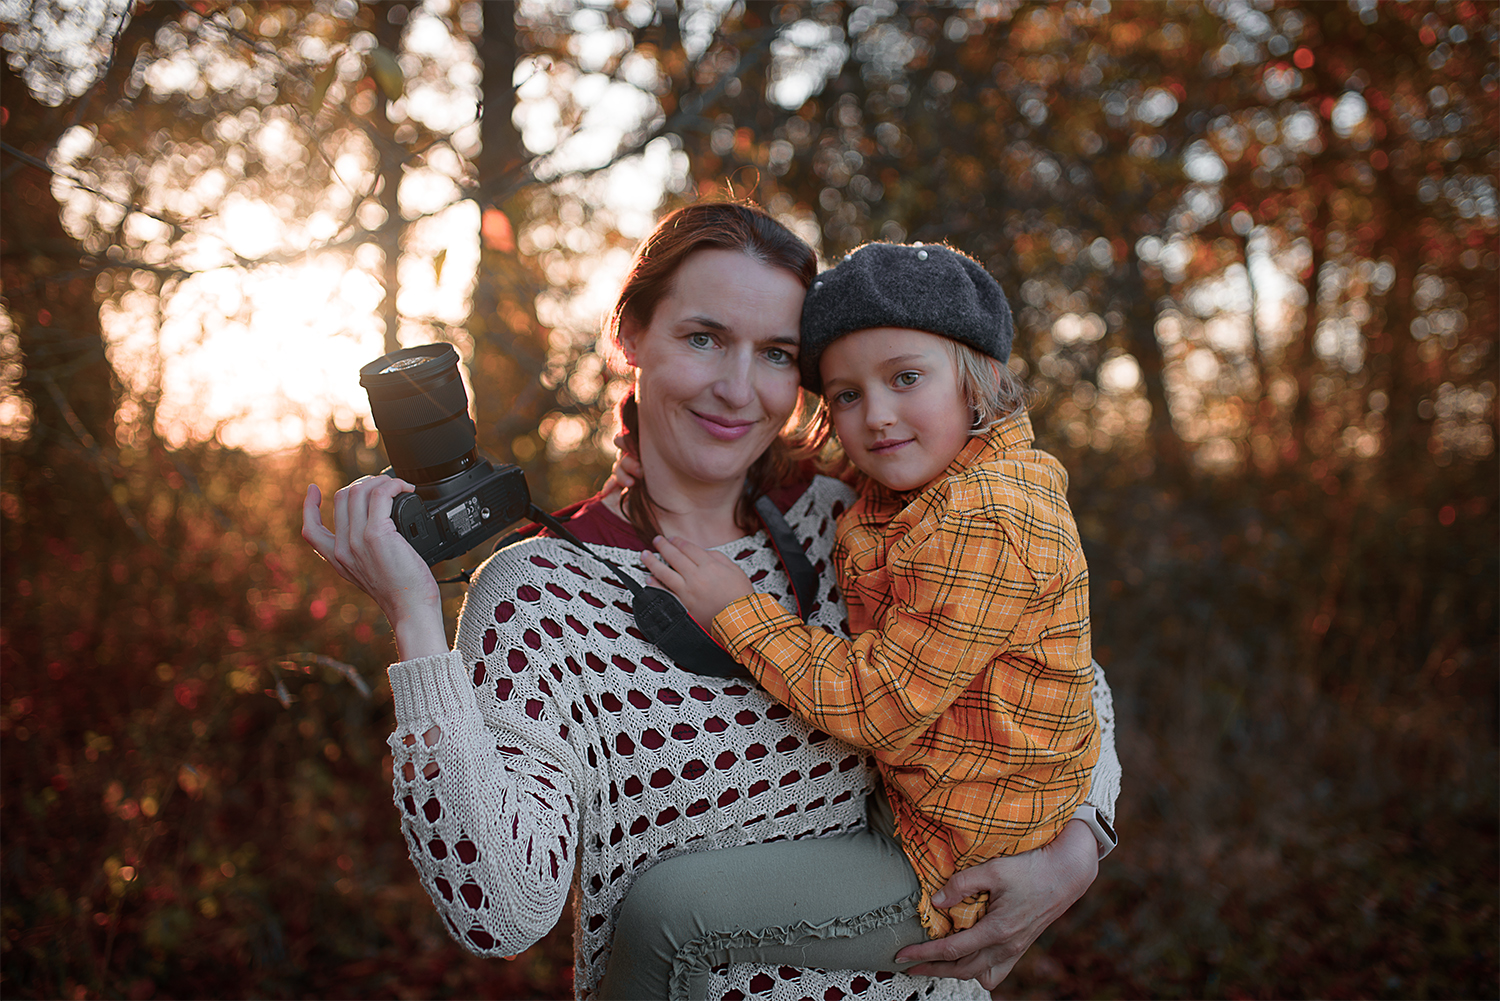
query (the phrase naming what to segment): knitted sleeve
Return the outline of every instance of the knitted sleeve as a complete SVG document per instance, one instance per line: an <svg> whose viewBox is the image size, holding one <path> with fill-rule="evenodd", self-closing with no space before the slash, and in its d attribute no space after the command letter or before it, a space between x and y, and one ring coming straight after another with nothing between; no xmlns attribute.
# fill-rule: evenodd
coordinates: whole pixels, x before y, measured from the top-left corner
<svg viewBox="0 0 1500 1001"><path fill-rule="evenodd" d="M539 727L508 726L494 713L482 713L462 655L457 650L444 656L422 658L394 665L389 669L398 725L389 739L394 769L394 795L408 847L424 886L455 938L478 954L498 956L520 952L548 933L560 916L572 881L578 813L575 786L580 771L567 744Z"/></svg>

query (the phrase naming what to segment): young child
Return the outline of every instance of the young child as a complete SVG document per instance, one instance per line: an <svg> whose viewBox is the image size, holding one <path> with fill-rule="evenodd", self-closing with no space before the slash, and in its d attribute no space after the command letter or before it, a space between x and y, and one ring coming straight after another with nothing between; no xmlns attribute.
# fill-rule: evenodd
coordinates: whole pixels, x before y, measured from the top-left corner
<svg viewBox="0 0 1500 1001"><path fill-rule="evenodd" d="M1100 742L1093 708L1087 568L1066 496L1067 475L1055 458L1036 449L1020 386L1006 367L1014 331L1010 308L997 282L975 261L945 246L869 244L817 278L803 308L800 361L804 386L821 393L844 453L863 476L854 506L840 518L834 556L853 639L808 627L771 597L759 594L730 559L682 540L656 539L645 565L775 698L821 729L875 755L894 817L892 831L921 888L917 908L922 927L932 938L971 926L986 910L983 894L940 909L931 898L959 868L1049 844L1085 797ZM733 901L713 920L782 933L797 915L769 921L762 901L742 920ZM654 949L659 962L682 965L681 941ZM866 968L864 960L837 966L825 956L812 966ZM677 996L688 982L674 969L670 994ZM743 951L720 954L745 962L762 954ZM716 929L697 927L693 937L714 939ZM675 909L674 901L657 899L651 907ZM780 962L773 949L760 961Z"/></svg>

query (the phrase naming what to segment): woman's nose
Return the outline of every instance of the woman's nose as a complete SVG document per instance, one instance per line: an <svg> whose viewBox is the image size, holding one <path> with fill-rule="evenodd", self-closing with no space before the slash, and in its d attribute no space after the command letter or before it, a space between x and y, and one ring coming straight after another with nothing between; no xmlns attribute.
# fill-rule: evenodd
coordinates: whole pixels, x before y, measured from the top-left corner
<svg viewBox="0 0 1500 1001"><path fill-rule="evenodd" d="M737 408L748 407L754 400L754 388L748 359L731 357L725 359L724 367L714 387L715 394L728 405Z"/></svg>

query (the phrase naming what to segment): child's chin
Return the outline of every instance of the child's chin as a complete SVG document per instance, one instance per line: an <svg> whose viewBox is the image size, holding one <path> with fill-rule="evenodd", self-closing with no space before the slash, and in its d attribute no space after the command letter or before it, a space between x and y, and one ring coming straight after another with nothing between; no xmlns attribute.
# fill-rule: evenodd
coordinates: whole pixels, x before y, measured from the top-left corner
<svg viewBox="0 0 1500 1001"><path fill-rule="evenodd" d="M888 490L897 493L904 493L920 488L929 481L925 479L917 480L911 477L865 474Z"/></svg>

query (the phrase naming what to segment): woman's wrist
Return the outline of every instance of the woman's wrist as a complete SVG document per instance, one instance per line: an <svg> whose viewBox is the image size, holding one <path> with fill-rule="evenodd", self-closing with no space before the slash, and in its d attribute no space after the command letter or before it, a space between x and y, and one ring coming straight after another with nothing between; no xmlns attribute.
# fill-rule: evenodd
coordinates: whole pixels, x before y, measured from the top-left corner
<svg viewBox="0 0 1500 1001"><path fill-rule="evenodd" d="M1065 825L1053 842L1042 850L1054 856L1058 867L1054 873L1060 885L1071 886L1072 897L1068 902L1068 906L1082 895L1097 877L1099 857L1098 844L1092 830L1081 820L1074 818Z"/></svg>
<svg viewBox="0 0 1500 1001"><path fill-rule="evenodd" d="M1088 827L1097 843L1098 858L1102 859L1114 849L1118 842L1117 836L1107 817L1092 804L1084 802L1076 809L1072 819Z"/></svg>
<svg viewBox="0 0 1500 1001"><path fill-rule="evenodd" d="M442 655L449 651L445 625L440 607L428 607L421 610L392 617L392 625L397 647L398 659L404 661L422 657Z"/></svg>

